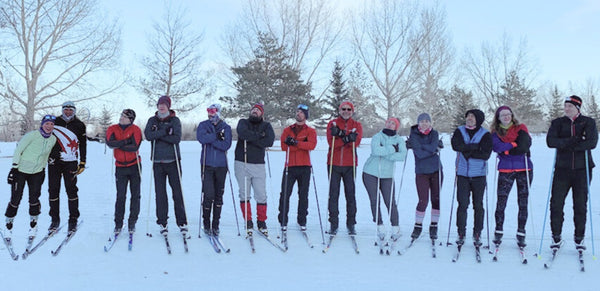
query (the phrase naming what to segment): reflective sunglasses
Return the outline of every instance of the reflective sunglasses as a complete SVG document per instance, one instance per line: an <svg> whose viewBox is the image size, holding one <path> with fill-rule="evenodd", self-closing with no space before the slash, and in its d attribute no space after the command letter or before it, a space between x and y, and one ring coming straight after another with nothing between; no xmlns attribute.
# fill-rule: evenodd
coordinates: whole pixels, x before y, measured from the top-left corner
<svg viewBox="0 0 600 291"><path fill-rule="evenodd" d="M340 109L343 111L352 111L352 109L348 107L344 107Z"/></svg>
<svg viewBox="0 0 600 291"><path fill-rule="evenodd" d="M301 105L298 105L297 109L306 110L308 110L308 106L303 104L299 104Z"/></svg>
<svg viewBox="0 0 600 291"><path fill-rule="evenodd" d="M45 115L42 119L42 121L50 121L55 122L56 118L55 116L51 115Z"/></svg>

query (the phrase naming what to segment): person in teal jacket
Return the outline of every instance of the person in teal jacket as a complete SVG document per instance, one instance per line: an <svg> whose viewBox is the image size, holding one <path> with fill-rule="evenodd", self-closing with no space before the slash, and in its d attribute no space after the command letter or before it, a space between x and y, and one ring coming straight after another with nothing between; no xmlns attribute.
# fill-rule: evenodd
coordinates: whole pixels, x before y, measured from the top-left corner
<svg viewBox="0 0 600 291"><path fill-rule="evenodd" d="M6 229L4 229L4 238L11 238L14 217L17 213L19 205L23 195L23 192L26 182L29 189L29 201L30 227L29 236L31 237L36 235L37 231L37 220L41 210L39 198L41 194L41 187L45 178L45 168L47 164L49 155L56 142L56 137L52 134L56 118L51 115L47 115L42 118L40 129L25 134L18 143L13 156L13 163L7 179L8 184L11 185L11 198L9 202L5 213L6 219Z"/></svg>
<svg viewBox="0 0 600 291"><path fill-rule="evenodd" d="M383 130L373 136L371 142L371 155L364 164L362 178L369 197L373 220L377 225L378 236L380 240L385 239L385 229L379 207L380 200L383 200L390 214L390 219L392 227L391 238L395 241L400 235L399 223L397 207L395 199L394 178L396 161L404 161L407 153L405 142L397 133L400 123L398 119L394 118L389 118L386 122ZM382 196L378 200L378 188L381 192Z"/></svg>

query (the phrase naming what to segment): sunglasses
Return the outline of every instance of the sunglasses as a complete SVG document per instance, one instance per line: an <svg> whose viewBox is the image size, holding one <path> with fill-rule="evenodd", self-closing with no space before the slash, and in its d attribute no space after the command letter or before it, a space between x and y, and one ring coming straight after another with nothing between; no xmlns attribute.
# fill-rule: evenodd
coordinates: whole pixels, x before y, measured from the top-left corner
<svg viewBox="0 0 600 291"><path fill-rule="evenodd" d="M344 107L340 109L343 111L352 111L352 109L347 107Z"/></svg>
<svg viewBox="0 0 600 291"><path fill-rule="evenodd" d="M56 119L56 117L52 115L45 115L42 119L42 121L50 121L54 122Z"/></svg>
<svg viewBox="0 0 600 291"><path fill-rule="evenodd" d="M207 108L207 112L210 114L214 114L218 112L217 108Z"/></svg>
<svg viewBox="0 0 600 291"><path fill-rule="evenodd" d="M297 109L306 110L308 110L308 106L303 104L299 104L301 105L298 105Z"/></svg>

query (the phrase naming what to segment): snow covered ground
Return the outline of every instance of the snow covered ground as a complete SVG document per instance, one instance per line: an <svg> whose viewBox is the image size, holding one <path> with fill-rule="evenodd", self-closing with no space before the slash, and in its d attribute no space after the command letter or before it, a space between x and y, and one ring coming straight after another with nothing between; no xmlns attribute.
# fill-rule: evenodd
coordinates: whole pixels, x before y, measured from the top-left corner
<svg viewBox="0 0 600 291"><path fill-rule="evenodd" d="M115 192L111 150L98 143L88 143L87 169L79 178L80 212L84 222L79 231L58 256L53 257L50 253L65 235L65 229L25 260L12 261L2 243L0 247L0 274L2 290L165 290L180 290L184 288L215 290L344 290L529 290L556 290L568 288L578 290L599 290L596 275L599 271L598 262L592 259L592 245L589 219L587 234L586 273L578 272L576 252L572 240L573 227L571 198L566 199L564 233L566 243L552 269L544 270L543 263L549 256L550 233L548 221L545 230L541 260L534 257L540 245L554 151L545 146L545 136L535 136L532 151L534 170L530 200L530 220L527 225L528 265L520 265L515 239L517 207L515 189L509 198L505 226L505 238L498 263L484 249L481 263L475 262L474 249L469 238L458 263L450 262L456 248L446 246L449 218L453 192L455 154L449 146L449 137L444 137L445 147L442 152L445 180L442 191L441 217L437 258L432 258L427 230L405 255L380 256L374 244L375 228L368 206L368 200L361 178L357 179L358 220L357 229L360 254L355 254L350 241L342 227L329 252L324 255L313 185L310 186L309 234L315 248L309 249L295 224L291 224L288 236L289 250L285 254L255 235L256 253L252 254L244 235L238 236L228 179L226 186L221 229L222 239L232 249L230 254L216 254L204 238L198 239L200 188L199 160L200 144L196 142L182 142L184 194L188 218L192 234L189 253L185 253L170 209L170 238L173 254L168 255L155 223L153 194L150 190L149 143L144 141L140 150L143 162L141 215L138 222L132 251L128 251L126 239L119 240L108 254L102 250L112 230ZM404 234L398 246L405 247L410 239L417 199L414 182L414 158L409 151L399 200L401 228ZM271 234L275 235L278 227L276 216L285 152L269 151L271 175L268 181L269 204L268 223ZM327 227L327 206L326 141L321 137L312 156L323 225ZM16 253L24 252L28 227L27 198L24 198L16 218L13 239ZM592 183L592 217L595 224L595 246L600 247L598 227L600 223L600 198L595 195L599 186L596 177ZM47 184L42 189L42 214L40 218L40 235L49 226ZM495 187L490 187L487 207L490 228L494 227ZM362 165L370 153L369 139L358 150L359 167L356 174L360 178ZM11 156L16 143L0 143L0 155ZM1 183L4 194L0 199L0 207L5 207L9 199L9 186ZM61 210L63 223L67 220L66 194L61 193ZM291 201L290 221L294 223L297 196L294 192ZM489 164L488 184L494 183L494 154ZM0 168L9 171L11 158L0 158ZM457 238L454 219L448 236L451 243ZM345 215L344 198L341 194L340 220L343 225ZM396 166L396 184L401 184L402 164ZM238 208L237 181L232 179L236 202ZM472 227L472 213L469 209L468 238ZM233 146L229 153L229 164L233 170ZM592 155L600 162L600 154L597 148ZM152 238L145 236L147 230L154 234ZM424 225L429 223L429 208Z"/></svg>

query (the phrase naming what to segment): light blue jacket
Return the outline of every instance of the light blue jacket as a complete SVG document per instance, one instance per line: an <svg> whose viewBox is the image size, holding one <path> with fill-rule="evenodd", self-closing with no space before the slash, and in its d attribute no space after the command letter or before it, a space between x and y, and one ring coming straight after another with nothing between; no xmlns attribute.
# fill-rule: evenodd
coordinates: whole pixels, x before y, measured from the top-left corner
<svg viewBox="0 0 600 291"><path fill-rule="evenodd" d="M379 178L392 178L394 174L395 161L404 161L406 157L407 151L404 139L400 135L388 136L381 131L372 137L371 144L371 154L365 163L363 168L363 172ZM396 152L394 146L396 143L400 151Z"/></svg>

